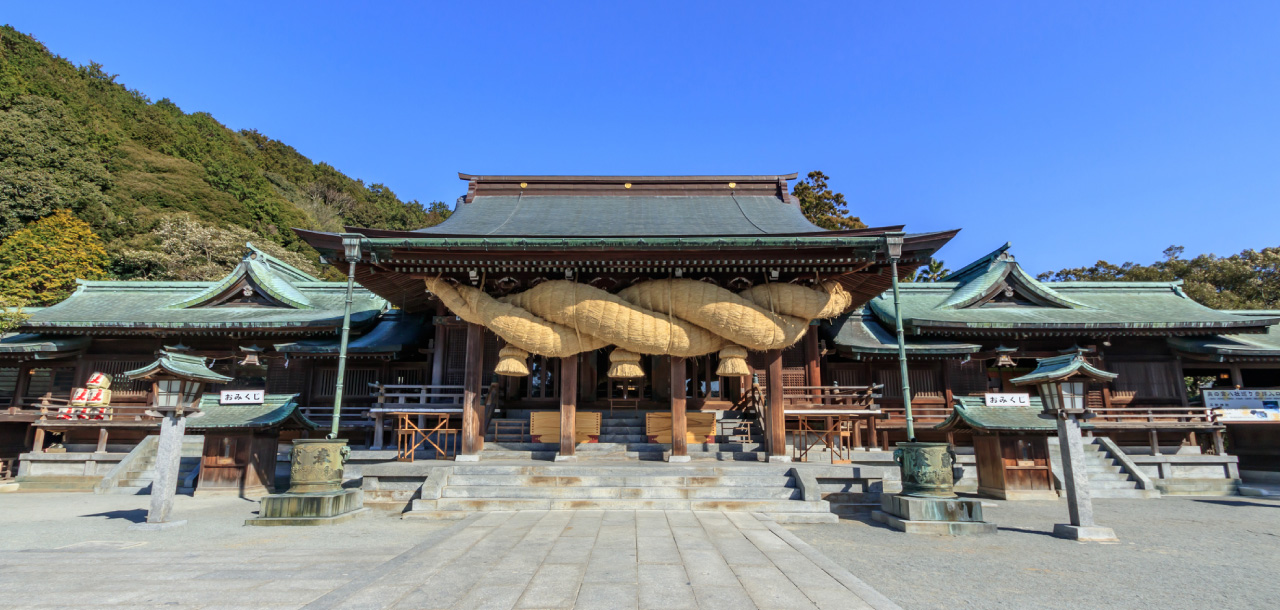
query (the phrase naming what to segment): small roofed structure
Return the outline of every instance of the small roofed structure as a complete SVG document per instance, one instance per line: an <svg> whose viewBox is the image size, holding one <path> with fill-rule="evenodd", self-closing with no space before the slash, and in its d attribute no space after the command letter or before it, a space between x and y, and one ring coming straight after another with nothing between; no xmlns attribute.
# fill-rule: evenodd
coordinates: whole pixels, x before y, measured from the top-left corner
<svg viewBox="0 0 1280 610"><path fill-rule="evenodd" d="M252 404L223 404L220 395L209 393L202 396L199 405L201 416L188 421L188 428L202 432L205 439L200 465L199 477L195 495L237 495L247 498L256 498L275 492L277 458L280 430L314 431L320 427L299 410L298 394L265 394L255 391L240 392Z"/></svg>
<svg viewBox="0 0 1280 610"><path fill-rule="evenodd" d="M1056 431L1056 421L1043 415L1043 406L1039 398L1031 397L1026 405L986 406L984 397L957 397L952 414L934 429L951 434L963 431L972 431L978 473L979 493L999 499L1018 500L1056 499L1058 495L1055 489L1047 438Z"/></svg>

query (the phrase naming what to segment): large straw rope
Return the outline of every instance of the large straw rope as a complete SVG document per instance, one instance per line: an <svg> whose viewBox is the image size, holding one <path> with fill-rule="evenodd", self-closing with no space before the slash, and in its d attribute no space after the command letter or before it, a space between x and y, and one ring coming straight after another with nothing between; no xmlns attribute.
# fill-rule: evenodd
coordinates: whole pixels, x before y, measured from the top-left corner
<svg viewBox="0 0 1280 610"><path fill-rule="evenodd" d="M615 295L594 287L563 280L546 281L524 292L496 299L473 287L452 285L440 278L425 279L426 289L437 295L453 313L466 321L487 327L516 349L549 357L565 357L611 345L631 353L691 357L725 350L722 356L740 360L741 346L753 350L783 349L800 340L811 320L838 315L848 309L853 298L836 283L828 281L816 289L786 284L764 284L736 294L713 284L687 279L649 280L626 289ZM503 374L517 374L522 367L505 362ZM744 363L734 363L730 369L743 371ZM503 357L514 357L518 354L508 351Z"/></svg>

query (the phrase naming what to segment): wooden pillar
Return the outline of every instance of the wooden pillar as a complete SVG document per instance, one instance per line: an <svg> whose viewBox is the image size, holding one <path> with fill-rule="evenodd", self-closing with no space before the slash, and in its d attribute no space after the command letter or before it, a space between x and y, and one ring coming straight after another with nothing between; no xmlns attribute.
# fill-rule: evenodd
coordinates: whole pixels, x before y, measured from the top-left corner
<svg viewBox="0 0 1280 610"><path fill-rule="evenodd" d="M103 453L107 451L108 434L108 430L105 426L99 429L98 440L96 450L99 453Z"/></svg>
<svg viewBox="0 0 1280 610"><path fill-rule="evenodd" d="M476 456L483 448L483 433L481 412L483 408L480 399L483 361L483 326L467 323L465 370L464 375L464 400L462 420L462 440L461 455Z"/></svg>
<svg viewBox="0 0 1280 610"><path fill-rule="evenodd" d="M576 414L578 382L578 355L561 358L559 367L560 409L560 449L557 459L574 457L576 453Z"/></svg>
<svg viewBox="0 0 1280 610"><path fill-rule="evenodd" d="M1225 445L1223 436L1223 430L1217 429L1212 431L1212 438L1215 454L1220 456L1225 454Z"/></svg>
<svg viewBox="0 0 1280 610"><path fill-rule="evenodd" d="M1153 456L1161 455L1159 447L1159 441L1158 432L1155 429L1149 430L1149 440L1151 451Z"/></svg>
<svg viewBox="0 0 1280 610"><path fill-rule="evenodd" d="M670 384L672 427L672 461L684 461L688 457L687 440L686 392L686 358L673 356L670 359Z"/></svg>
<svg viewBox="0 0 1280 610"><path fill-rule="evenodd" d="M432 360L431 385L438 386L443 384L444 366L444 362L446 354L446 348L445 346L447 334L444 324L434 324L434 346L432 354ZM436 316L442 316L446 315L446 310L443 303L437 303Z"/></svg>
<svg viewBox="0 0 1280 610"><path fill-rule="evenodd" d="M1236 388L1244 388L1244 382L1241 367L1237 364L1233 364L1230 368L1232 383Z"/></svg>
<svg viewBox="0 0 1280 610"><path fill-rule="evenodd" d="M806 358L806 378L808 386L822 386L822 379L820 361L821 356L819 348L818 327L810 324L804 337L804 347ZM820 396L822 391L815 389L810 392L815 396Z"/></svg>
<svg viewBox="0 0 1280 610"><path fill-rule="evenodd" d="M782 350L770 350L765 353L766 366L767 420L768 451L770 456L786 457L785 407L783 397Z"/></svg>
<svg viewBox="0 0 1280 610"><path fill-rule="evenodd" d="M43 451L45 436L46 432L44 428L40 427L35 427L32 445L32 452L38 453L42 453Z"/></svg>

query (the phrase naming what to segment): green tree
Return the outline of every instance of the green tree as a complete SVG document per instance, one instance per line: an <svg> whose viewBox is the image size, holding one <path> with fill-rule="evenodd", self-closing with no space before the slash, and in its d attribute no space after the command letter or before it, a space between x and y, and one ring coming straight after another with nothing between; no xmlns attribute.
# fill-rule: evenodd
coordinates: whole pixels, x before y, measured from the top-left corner
<svg viewBox="0 0 1280 610"><path fill-rule="evenodd" d="M53 304L68 296L75 288L77 279L103 279L106 275L107 256L101 240L88 224L76 218L68 210L59 210L51 215L33 223L13 234L0 245L0 297L22 301L37 305Z"/></svg>
<svg viewBox="0 0 1280 610"><path fill-rule="evenodd" d="M0 297L0 335L20 326L29 317L22 309L22 303L16 300L12 300L4 297Z"/></svg>
<svg viewBox="0 0 1280 610"><path fill-rule="evenodd" d="M236 226L222 228L201 222L190 215L182 214L166 218L145 239L144 248L123 250L113 256L112 265L118 275L151 280L209 281L221 279L236 265L240 263L246 251L245 244L251 242L261 250L309 274L318 275L318 271L305 256L287 250L267 240L260 240L255 234L244 228Z"/></svg>
<svg viewBox="0 0 1280 610"><path fill-rule="evenodd" d="M830 179L822 171L810 171L806 178L796 183L791 194L797 198L806 217L817 226L831 230L843 230L863 228L867 226L858 217L850 215L844 195L831 190L826 182Z"/></svg>
<svg viewBox="0 0 1280 610"><path fill-rule="evenodd" d="M935 282L939 281L944 277L950 274L951 271L945 267L944 261L935 258L931 258L927 266L918 269L913 281L916 282Z"/></svg>
<svg viewBox="0 0 1280 610"><path fill-rule="evenodd" d="M1238 254L1222 257L1211 254L1203 254L1190 259L1182 258L1185 248L1181 246L1171 246L1164 251L1164 260L1147 265L1128 262L1118 265L1101 260L1089 267L1069 268L1037 275L1040 280L1067 281L1166 281L1183 280L1183 291L1193 299L1207 306L1218 309L1274 309L1280 306L1280 247L1270 247L1259 250L1247 249Z"/></svg>

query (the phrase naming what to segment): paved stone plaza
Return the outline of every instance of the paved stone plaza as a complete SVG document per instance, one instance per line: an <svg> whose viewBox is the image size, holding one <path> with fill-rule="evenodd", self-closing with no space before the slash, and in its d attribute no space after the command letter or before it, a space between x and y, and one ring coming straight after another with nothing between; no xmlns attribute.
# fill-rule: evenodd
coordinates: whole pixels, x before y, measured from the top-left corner
<svg viewBox="0 0 1280 610"><path fill-rule="evenodd" d="M369 608L590 608L733 609L764 608L885 609L898 607L776 523L744 513L676 511L535 511L483 513L459 522L415 522L374 515L342 525L319 528L229 528L234 513L252 511L253 504L238 500L181 498L177 512L191 524L187 529L142 533L124 531L142 512L122 509L79 514L59 505L67 501L88 511L103 505L138 504L144 497L87 496L9 495L0 498L0 522L7 533L0 556L0 608L116 606L120 607ZM25 513L37 523L25 528L18 515Z"/></svg>
<svg viewBox="0 0 1280 610"><path fill-rule="evenodd" d="M98 496L87 494L0 494L0 608L182 607L201 608L677 608L948 608L1259 608L1280 606L1280 584L1268 576L1280 562L1280 498L1166 498L1159 500L1103 500L1096 503L1099 521L1116 529L1120 544L1090 545L1064 541L1047 535L1066 512L1062 502L988 502L987 515L1002 528L995 537L943 538L905 535L868 521L845 521L835 525L780 525L745 514L677 511L536 511L492 513L454 522L402 520L380 512L335 527L257 528L241 526L258 505L234 498L178 498L174 516L190 521L186 527L163 532L128 532L126 526L145 517L146 496Z"/></svg>

